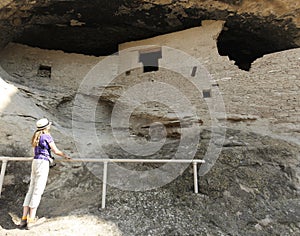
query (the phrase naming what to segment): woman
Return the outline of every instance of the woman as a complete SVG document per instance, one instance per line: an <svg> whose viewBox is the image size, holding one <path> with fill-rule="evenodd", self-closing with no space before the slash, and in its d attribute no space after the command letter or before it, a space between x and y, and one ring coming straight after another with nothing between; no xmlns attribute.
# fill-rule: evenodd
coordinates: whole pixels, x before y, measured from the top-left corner
<svg viewBox="0 0 300 236"><path fill-rule="evenodd" d="M23 214L22 219L20 225L21 228L32 225L36 222L36 212L46 185L49 171L49 161L51 157L51 151L56 154L67 159L71 159L71 158L58 149L55 144L52 137L49 132L51 124L46 117L37 121L36 124L37 129L33 135L31 143L34 150L34 158L32 162L31 178L30 183L29 189L26 195L23 205Z"/></svg>

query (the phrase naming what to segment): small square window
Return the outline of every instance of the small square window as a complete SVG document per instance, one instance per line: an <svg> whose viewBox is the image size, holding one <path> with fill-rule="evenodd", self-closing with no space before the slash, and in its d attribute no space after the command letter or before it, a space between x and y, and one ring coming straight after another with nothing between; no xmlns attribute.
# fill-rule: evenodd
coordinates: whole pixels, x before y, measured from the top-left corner
<svg viewBox="0 0 300 236"><path fill-rule="evenodd" d="M211 96L211 90L209 89L207 90L203 90L203 98L210 98Z"/></svg>
<svg viewBox="0 0 300 236"><path fill-rule="evenodd" d="M51 68L50 66L40 65L38 71L37 76L41 77L50 78L51 78Z"/></svg>
<svg viewBox="0 0 300 236"><path fill-rule="evenodd" d="M126 71L125 74L127 76L129 76L131 73L131 71Z"/></svg>

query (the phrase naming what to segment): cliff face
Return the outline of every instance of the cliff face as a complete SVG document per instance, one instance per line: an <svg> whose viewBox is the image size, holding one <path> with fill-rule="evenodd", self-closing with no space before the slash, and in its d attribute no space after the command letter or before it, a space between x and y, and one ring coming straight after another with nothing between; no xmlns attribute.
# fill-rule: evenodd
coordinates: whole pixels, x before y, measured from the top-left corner
<svg viewBox="0 0 300 236"><path fill-rule="evenodd" d="M170 0L110 0L2 0L0 6L0 71L0 156L24 156L31 155L29 142L36 119L46 115L53 123L51 131L59 147L75 158L80 156L75 144L73 121L80 122L77 131L86 157L99 157L99 150L93 141L101 143L108 158L141 158L125 148L135 148L137 143L118 139L113 131L124 131L124 127L112 127L112 114L117 100L141 82L156 84L162 82L177 88L181 93L174 93L161 87L151 94L165 95L167 99L153 102L136 108L130 118L130 140L133 136L141 144L147 141L159 142L163 133L154 126L162 123L171 134L179 128L179 120L174 120L172 106L168 111L162 102L173 105L179 102L176 98L183 94L198 108L199 116L204 122L194 158L204 159L210 143L220 144L218 133L213 134L208 122L211 114L207 112L207 102L213 100L216 89L221 92L226 110L226 117L213 117L226 126L226 132L218 158L210 170L204 173L203 167L211 165L199 165L199 194L193 194L193 171L191 166L182 171L174 180L164 186L146 191L126 191L121 188L127 185L139 186L142 178L133 178L109 170L107 197L107 208L98 210L101 199L102 167L78 163L59 163L51 172L38 214L48 218L46 223L29 232L16 229L30 174L30 163L9 162L0 201L0 235L74 234L74 232L91 235L104 231L103 235L300 235L300 213L299 209L300 179L299 159L300 139L300 119L299 72L300 48L269 54L255 60L266 53L300 46L299 33L299 1L291 0L232 1ZM107 87L97 76L95 88L83 80L96 65L110 57L96 57L123 49L150 44L164 50L164 46L178 49L198 59L213 77L209 98L204 99L203 90L196 91L191 82L203 81L202 69L191 64L184 66L189 76L184 78L173 71L167 71L161 64L169 59L180 67L184 60L180 57L167 57L163 51L158 70L144 73L146 66L137 59L142 51L133 51L135 57L123 57L121 52L112 58L119 58L120 67L134 64L133 69L123 71ZM180 135L170 137L160 150L146 157L156 159L173 158L178 150L188 150L189 143L185 146L179 144ZM128 170L138 170L144 178L148 170L161 169L158 165L135 164L121 166ZM150 91L149 87L143 90L138 88L137 99ZM154 175L155 181L159 182L172 171L164 170L164 177ZM75 103L77 95L84 95L86 103ZM91 124L96 126L94 138L87 132ZM86 113L94 115L95 121L81 119ZM221 55L228 55L241 68L249 72L238 69L227 57ZM122 186L114 187L113 177L122 182ZM138 41L136 40L167 33L173 33ZM109 64L104 70L118 70ZM91 88L91 93L82 93L86 87ZM151 129L158 132L157 137L151 135ZM96 95L104 86L102 97ZM97 101L93 111L89 109ZM74 107L80 111L74 114Z"/></svg>
<svg viewBox="0 0 300 236"><path fill-rule="evenodd" d="M121 188L108 187L106 209L98 211L101 198L101 166L91 166L84 163L59 163L50 173L49 181L38 214L48 218L47 222L28 233L15 229L19 219L20 210L30 174L30 164L9 162L0 204L4 214L0 219L0 235L39 235L52 233L65 235L74 233L74 223L90 235L99 233L100 228L107 229L107 224L111 226L109 235L279 235L296 235L300 234L299 195L300 191L299 152L300 137L299 116L299 65L300 49L295 49L267 55L253 63L251 70L247 72L238 69L228 58L219 56L213 38L221 30L222 22L203 22L205 26L141 41L124 44L119 47L124 48L150 43L164 44L174 48L178 47L196 57L204 64L215 79L214 85L220 89L226 106L227 128L222 150L213 168L204 175L199 177L199 194L193 194L193 178L191 166L170 183L159 188L147 191L125 191ZM0 154L6 156L31 155L28 143L34 129L34 122L38 117L46 116L53 121L52 132L58 145L73 157L79 156L74 146L72 120L78 121L74 115L74 108L79 109L80 115L95 113L97 138L93 138L88 131L91 120L83 121L78 131L87 157L99 157L99 153L92 140L99 140L109 158L139 158L121 145L127 140L118 140L112 134L111 116L112 108L118 99L141 82L162 82L180 87L180 95L185 94L193 104L200 101L202 105L206 104L189 83L187 79L162 69L148 73L143 73L142 67L123 73L112 82L101 98L95 96L96 92L92 89L90 94L85 94L86 102L74 105L74 99L80 91L84 77L98 63L106 58L83 55L52 50L45 50L17 44L10 44L1 52L0 63L1 86L0 91L1 102L0 134ZM138 107L135 117L130 121L136 125L141 124L144 131L157 122L165 125L168 131L175 119L164 120L166 109L155 102L147 107ZM200 117L204 122L195 158L203 159L209 143L213 140L211 132L204 119L207 112L199 107ZM173 158L180 146L177 139L170 139L160 150L147 158ZM113 171L110 167L109 185L114 177L125 184L135 186L140 182L140 178L133 179ZM124 169L137 170L144 174L145 170L158 169L157 165L136 164L132 165L127 164ZM51 78L39 75L39 65L51 66ZM171 91L155 92L173 99L174 104L178 103ZM99 102L94 112L87 112L95 100ZM139 90L138 98L150 90ZM200 77L190 77L190 81L201 81ZM136 143L127 142L131 147L135 147ZM105 219L106 223L92 218ZM101 79L98 86L91 88L101 88ZM200 165L199 174L205 165ZM159 132L158 141L163 136ZM155 178L159 182L164 178ZM89 227L92 221L95 227ZM183 150L190 150L185 145ZM193 65L189 65L190 73Z"/></svg>
<svg viewBox="0 0 300 236"><path fill-rule="evenodd" d="M0 5L0 26L1 30L0 43L1 48L8 42L12 40L17 42L48 49L59 49L69 52L97 55L105 55L117 51L117 45L124 42L151 37L157 35L185 29L201 25L201 20L225 20L224 30L218 40L220 55L229 55L231 59L238 60L243 64L262 56L263 54L300 46L300 37L299 33L300 21L300 1L288 0L264 0L260 1L244 0L185 0L181 1L163 0L117 0L113 1L103 0L70 0L66 1L48 0L34 1L4 0Z"/></svg>

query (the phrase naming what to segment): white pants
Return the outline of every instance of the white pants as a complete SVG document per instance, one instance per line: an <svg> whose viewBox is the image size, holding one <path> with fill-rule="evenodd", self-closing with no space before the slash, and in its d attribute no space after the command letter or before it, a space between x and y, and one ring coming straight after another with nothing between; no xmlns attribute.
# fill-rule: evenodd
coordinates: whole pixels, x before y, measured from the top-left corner
<svg viewBox="0 0 300 236"><path fill-rule="evenodd" d="M39 205L41 198L42 195L46 186L49 170L49 162L45 160L39 159L34 159L32 162L31 178L30 183L29 189L27 193L24 201L23 206L28 206L31 208L37 208Z"/></svg>

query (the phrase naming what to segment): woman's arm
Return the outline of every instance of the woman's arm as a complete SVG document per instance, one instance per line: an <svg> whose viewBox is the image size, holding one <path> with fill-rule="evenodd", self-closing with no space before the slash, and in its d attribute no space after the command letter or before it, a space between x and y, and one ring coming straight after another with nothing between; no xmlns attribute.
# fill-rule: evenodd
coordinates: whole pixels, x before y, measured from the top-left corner
<svg viewBox="0 0 300 236"><path fill-rule="evenodd" d="M71 157L70 157L61 151L57 148L54 142L50 142L49 144L51 149L54 153L55 154L59 156L64 157L66 159L71 159Z"/></svg>

